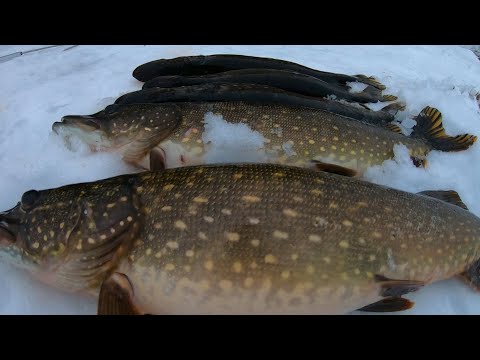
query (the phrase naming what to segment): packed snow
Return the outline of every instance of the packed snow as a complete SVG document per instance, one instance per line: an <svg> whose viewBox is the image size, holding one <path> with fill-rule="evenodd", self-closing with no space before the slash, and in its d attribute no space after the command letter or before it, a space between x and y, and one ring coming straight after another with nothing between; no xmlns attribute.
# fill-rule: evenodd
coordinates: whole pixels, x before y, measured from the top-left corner
<svg viewBox="0 0 480 360"><path fill-rule="evenodd" d="M60 136L52 134L51 124L67 114L92 114L104 108L122 94L140 89L142 84L131 76L133 69L140 64L156 59L189 55L225 53L272 57L292 61L321 70L340 73L373 75L388 87L384 94L393 94L408 105L396 118L404 125L405 134L416 123L410 119L428 105L439 109L443 115L444 126L448 134L455 135L467 132L480 136L480 110L475 97L480 90L480 61L471 50L478 50L478 46L461 47L457 46L83 46L62 46L2 59L6 55L43 46L0 46L0 118L2 129L0 136L0 161L3 170L0 177L0 210L6 210L15 205L25 191L33 188L42 189L86 181L91 181L137 171L123 162L118 154L104 153L91 153L86 146L72 140L68 147ZM418 169L412 165L403 146L395 147L395 159L387 161L382 166L372 167L365 175L368 180L411 192L440 189L456 190L472 212L480 216L480 187L476 185L480 174L480 146L477 142L469 151L457 153L431 152L428 157L428 169ZM28 275L6 264L0 263L0 314L94 314L96 310L95 300L65 293L37 282ZM480 295L455 278L430 285L406 296L417 303L414 308L401 314L480 314ZM233 154L228 133L237 136L240 141L258 149L263 146L263 137L240 125L228 124L228 119L210 114L205 119L204 140L212 142L209 151L212 161L219 160L218 153ZM354 91L361 91L364 86L354 85ZM284 151L294 151L285 146Z"/></svg>

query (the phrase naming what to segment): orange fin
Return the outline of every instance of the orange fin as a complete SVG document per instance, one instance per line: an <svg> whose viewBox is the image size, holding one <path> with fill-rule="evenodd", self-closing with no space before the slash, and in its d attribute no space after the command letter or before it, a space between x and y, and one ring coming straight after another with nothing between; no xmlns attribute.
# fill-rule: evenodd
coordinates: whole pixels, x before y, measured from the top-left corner
<svg viewBox="0 0 480 360"><path fill-rule="evenodd" d="M425 140L433 149L441 151L449 152L466 150L476 142L477 136L466 134L458 135L453 137L446 134L442 124L442 116L439 110L428 106L422 110L418 116L414 117L417 122L411 134L411 138L419 138Z"/></svg>

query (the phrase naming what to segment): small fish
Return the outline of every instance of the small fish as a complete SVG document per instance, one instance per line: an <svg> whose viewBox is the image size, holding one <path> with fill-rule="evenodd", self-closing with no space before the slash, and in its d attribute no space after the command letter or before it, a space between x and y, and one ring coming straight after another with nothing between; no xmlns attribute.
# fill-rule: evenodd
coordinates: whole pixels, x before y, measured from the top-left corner
<svg viewBox="0 0 480 360"><path fill-rule="evenodd" d="M378 111L373 111L361 104L347 103L299 94L265 85L253 84L238 84L209 83L198 85L182 86L171 88L152 88L131 92L123 95L116 100L114 104L121 105L140 103L189 102L213 102L242 101L257 104L276 104L307 107L326 111L375 125L382 125L394 121L394 117L397 112L405 109L405 104L399 102L390 104Z"/></svg>
<svg viewBox="0 0 480 360"><path fill-rule="evenodd" d="M397 97L390 95L382 95L380 90L372 86L367 86L362 92L352 93L342 87L327 82L311 76L290 71L269 69L241 69L206 75L188 76L173 75L167 76L160 76L146 82L142 88L145 89L158 87L161 88L166 88L214 83L240 83L265 85L308 96L324 98L332 95L339 99L343 99L349 101L363 103L390 101L396 100Z"/></svg>
<svg viewBox="0 0 480 360"><path fill-rule="evenodd" d="M401 296L433 282L459 275L475 287L479 286L480 219L469 212L454 191L440 191L411 194L344 176L286 166L263 164L244 164L189 167L119 176L90 183L76 184L42 191L28 190L13 209L0 213L0 259L25 269L42 281L70 292L85 293L98 297L98 314L344 314L357 309L377 312L406 310L414 304Z"/></svg>
<svg viewBox="0 0 480 360"><path fill-rule="evenodd" d="M133 77L140 81L145 82L159 76L172 75L178 75L187 76L213 74L232 70L249 69L265 69L286 70L314 77L337 86L342 86L346 89L349 89L348 82L358 82L370 85L381 90L385 90L385 86L379 82L373 77L368 77L364 75L357 75L353 76L321 71L306 67L299 64L283 60L261 57L226 54L216 54L218 55L200 56L193 56L179 57L171 59L161 59L149 62L139 66L133 71Z"/></svg>
<svg viewBox="0 0 480 360"><path fill-rule="evenodd" d="M237 162L250 161L276 163L318 169L340 173L355 173L360 176L368 167L381 164L385 161L394 157L393 147L397 144L404 144L410 151L412 158L417 166L423 166L426 154L431 150L450 151L465 150L477 140L476 136L466 134L450 137L443 130L440 111L427 106L416 119L417 123L410 138L402 134L398 126L391 124L386 128L349 120L341 116L320 110L280 105L261 105L235 102L185 103L114 105L92 116L64 116L61 122L53 123L53 130L58 133L62 130L64 135L74 134L90 145L93 150L119 152L129 162L146 169L156 170L176 167L211 163L207 154L211 145L204 142L205 113L220 114L229 123L246 125L264 138L264 146L257 149L259 156L254 159L239 158Z"/></svg>

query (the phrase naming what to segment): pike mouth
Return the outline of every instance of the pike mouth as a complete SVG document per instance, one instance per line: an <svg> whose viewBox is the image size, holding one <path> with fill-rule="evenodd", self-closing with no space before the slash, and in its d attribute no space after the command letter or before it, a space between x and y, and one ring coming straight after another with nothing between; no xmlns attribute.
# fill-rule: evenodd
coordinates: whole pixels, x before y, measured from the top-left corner
<svg viewBox="0 0 480 360"><path fill-rule="evenodd" d="M0 245L4 245L2 244L8 245L14 243L16 240L16 234L6 221L1 220L0 223Z"/></svg>
<svg viewBox="0 0 480 360"><path fill-rule="evenodd" d="M52 126L53 131L58 134L58 130L64 127L72 127L87 132L92 132L100 129L100 126L96 117L88 115L84 116L80 115L69 115L62 117L61 122L55 122Z"/></svg>

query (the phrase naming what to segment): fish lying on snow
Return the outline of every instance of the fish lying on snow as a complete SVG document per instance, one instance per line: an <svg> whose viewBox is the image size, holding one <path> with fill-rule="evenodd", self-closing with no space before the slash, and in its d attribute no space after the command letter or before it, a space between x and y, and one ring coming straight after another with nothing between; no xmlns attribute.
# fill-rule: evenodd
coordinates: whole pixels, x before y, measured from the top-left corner
<svg viewBox="0 0 480 360"><path fill-rule="evenodd" d="M343 176L291 167L265 164L190 167L120 176L95 182L71 185L49 190L26 192L17 206L0 214L0 257L26 269L42 281L69 291L89 293L99 297L98 313L103 314L342 314L358 309L369 311L397 311L409 308L414 304L401 296L427 284L461 274L475 286L479 284L480 219L469 212L454 192L427 192L423 194L411 194Z"/></svg>
<svg viewBox="0 0 480 360"><path fill-rule="evenodd" d="M213 83L237 83L258 84L265 85L308 96L317 97L325 97L333 95L340 99L362 103L390 101L396 100L398 97L391 95L382 95L380 90L372 86L368 86L362 92L352 93L347 90L342 86L335 85L311 76L290 71L269 69L242 69L206 75L188 76L173 75L169 76L160 76L148 81L143 85L143 89L159 87L160 88L166 88Z"/></svg>
<svg viewBox="0 0 480 360"><path fill-rule="evenodd" d="M307 107L327 111L367 123L376 124L386 124L392 122L396 113L405 108L404 104L399 102L390 104L378 111L373 111L358 104L347 103L315 97L307 96L264 85L254 84L225 84L209 83L200 85L183 86L172 88L151 88L128 93L123 95L116 100L115 104L122 105L138 103L188 102L209 101L241 101L256 104L275 104Z"/></svg>
<svg viewBox="0 0 480 360"><path fill-rule="evenodd" d="M467 134L451 137L446 135L442 125L440 111L429 107L425 108L416 119L417 123L410 138L400 133L400 129L391 124L389 129L347 119L332 113L319 110L279 105L259 105L236 102L199 103L113 105L92 116L64 116L61 122L53 123L53 130L65 136L74 134L91 146L92 150L115 151L121 153L126 161L148 169L159 169L210 163L208 155L211 144L204 142L205 113L220 114L229 123L246 125L263 139L263 143L257 149L258 157L245 159L239 158L237 162L266 162L324 169L329 168L341 172L362 174L369 166L382 164L386 160L394 157L394 144L405 144L417 166L422 164L425 156L430 150L453 151L465 150L475 142L478 137ZM232 136L232 149L239 145ZM224 161L231 162L231 158Z"/></svg>
<svg viewBox="0 0 480 360"><path fill-rule="evenodd" d="M358 82L373 86L381 90L385 90L385 86L377 81L374 77L368 77L364 75L358 75L352 76L321 71L306 67L292 62L276 59L260 57L226 54L217 54L219 55L177 57L172 59L161 59L149 62L139 66L133 72L133 77L140 81L145 82L159 76L172 75L181 75L185 76L210 74L243 69L263 69L286 70L311 76L332 84L349 89L348 82Z"/></svg>

